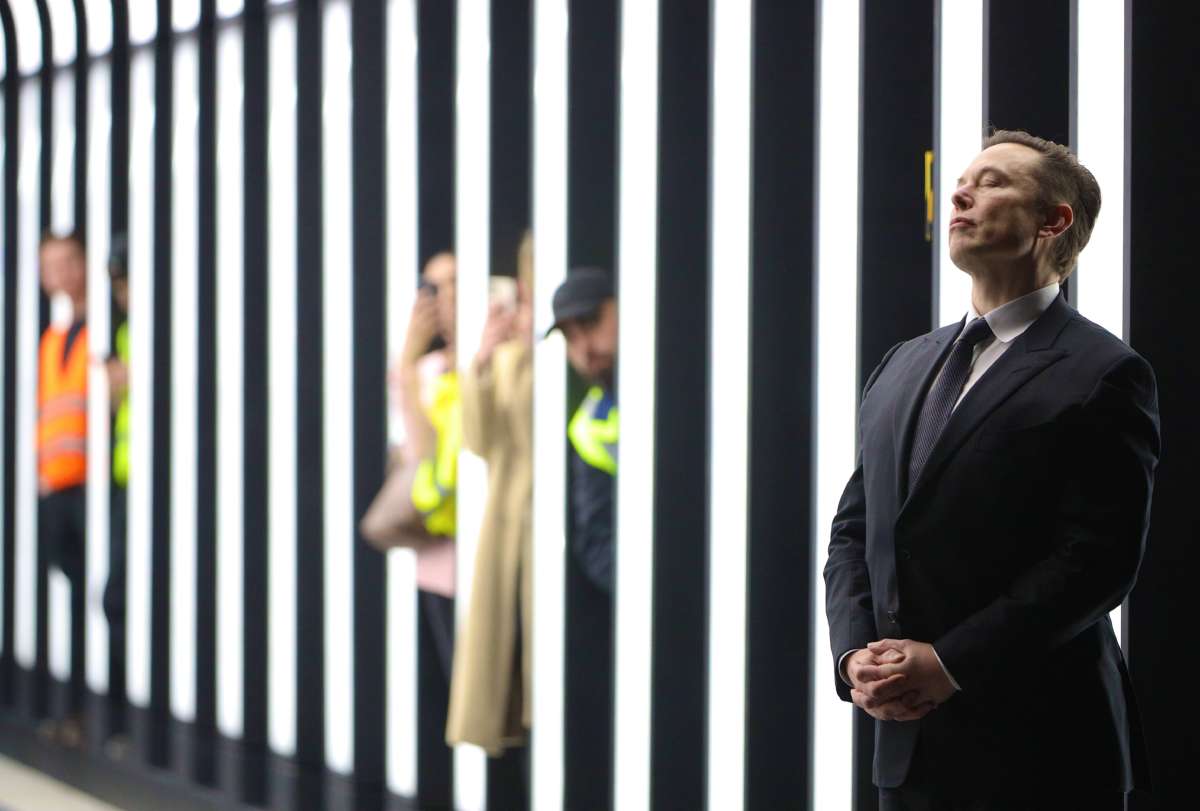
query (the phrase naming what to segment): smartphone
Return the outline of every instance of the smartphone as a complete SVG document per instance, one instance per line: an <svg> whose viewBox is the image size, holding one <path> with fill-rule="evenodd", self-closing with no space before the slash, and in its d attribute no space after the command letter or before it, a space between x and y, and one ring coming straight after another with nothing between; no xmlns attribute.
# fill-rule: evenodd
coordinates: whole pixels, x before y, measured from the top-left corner
<svg viewBox="0 0 1200 811"><path fill-rule="evenodd" d="M489 302L500 307L509 312L515 312L517 308L518 286L514 278L507 276L492 276L489 280Z"/></svg>

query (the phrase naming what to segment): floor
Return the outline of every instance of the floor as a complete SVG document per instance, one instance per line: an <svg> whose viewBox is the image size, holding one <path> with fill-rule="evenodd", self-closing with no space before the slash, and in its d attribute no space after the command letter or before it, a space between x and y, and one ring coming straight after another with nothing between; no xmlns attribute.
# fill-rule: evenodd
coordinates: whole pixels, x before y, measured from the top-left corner
<svg viewBox="0 0 1200 811"><path fill-rule="evenodd" d="M48 777L17 762L0 755L0 811L90 811L121 811L117 807L97 800L72 787Z"/></svg>

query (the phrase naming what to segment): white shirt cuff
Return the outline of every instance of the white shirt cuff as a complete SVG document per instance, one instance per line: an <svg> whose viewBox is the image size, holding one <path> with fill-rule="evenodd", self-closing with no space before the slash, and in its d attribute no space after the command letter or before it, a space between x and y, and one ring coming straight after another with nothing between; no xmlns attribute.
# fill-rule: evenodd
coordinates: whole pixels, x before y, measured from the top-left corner
<svg viewBox="0 0 1200 811"><path fill-rule="evenodd" d="M846 658L861 649L851 649L846 652L839 658L837 668L840 677L845 684L852 687L853 685L846 672L844 666Z"/></svg>
<svg viewBox="0 0 1200 811"><path fill-rule="evenodd" d="M933 649L934 655L942 669L956 691L961 691L962 689L953 676L945 666L935 648L931 644L931 649Z"/></svg>

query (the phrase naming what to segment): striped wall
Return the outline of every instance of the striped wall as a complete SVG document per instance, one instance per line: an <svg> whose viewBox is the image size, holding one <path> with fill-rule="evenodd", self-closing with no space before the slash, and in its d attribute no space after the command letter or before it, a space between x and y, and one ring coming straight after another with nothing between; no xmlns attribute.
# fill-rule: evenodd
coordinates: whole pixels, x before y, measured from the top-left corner
<svg viewBox="0 0 1200 811"><path fill-rule="evenodd" d="M575 622L586 596L570 556L565 429L572 389L559 336L536 346L534 726L527 788L533 809L872 809L870 724L835 697L830 680L821 574L828 523L854 460L857 393L884 350L898 340L961 317L970 285L945 252L948 197L987 125L1023 127L1070 142L1105 189L1104 212L1069 293L1084 313L1127 340L1150 318L1131 298L1130 224L1135 213L1129 155L1153 120L1125 90L1138 69L1133 0L921 0L914 3L648 0L5 0L0 68L3 353L0 494L0 711L30 724L49 715L74 667L86 670L94 729L130 739L135 763L234 801L274 808L385 809L420 802L470 811L508 811L525 781L471 746L445 747L433 649L423 642L412 552L375 553L356 531L403 429L387 412L386 371L401 345L422 262L441 249L458 253L458 333L467 359L483 329L490 273L510 271L521 230L535 233L535 329L551 324L550 298L568 266L597 263L615 270L621 307L619 384L623 438L615 523L619 549L610 638L586 637ZM91 373L85 662L70 661L71 585L39 557L33 437L38 333L58 312L38 291L37 244L45 228L87 232L91 353L104 357L121 316L110 308L107 267L112 248L125 245L130 278L132 473L126 492L110 486L107 381L99 364ZM486 485L483 463L465 453L460 466L457 615L465 615ZM98 597L119 558L109 524L113 497L127 506L125 635L111 635ZM612 696L580 695L582 649L612 669ZM583 731L577 702L605 702L612 728ZM1137 671L1138 635L1126 620L1124 641ZM1045 24L1025 32L1034 9Z"/></svg>

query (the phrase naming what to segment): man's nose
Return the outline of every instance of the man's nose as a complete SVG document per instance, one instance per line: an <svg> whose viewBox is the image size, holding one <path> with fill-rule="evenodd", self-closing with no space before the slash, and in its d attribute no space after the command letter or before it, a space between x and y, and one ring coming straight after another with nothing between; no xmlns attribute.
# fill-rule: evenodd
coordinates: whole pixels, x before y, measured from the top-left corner
<svg viewBox="0 0 1200 811"><path fill-rule="evenodd" d="M952 195L951 200L952 204L955 209L961 211L966 210L971 207L972 202L970 197L965 191L963 186L959 186Z"/></svg>

